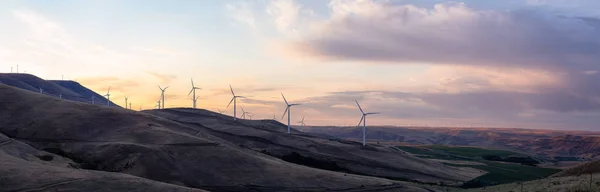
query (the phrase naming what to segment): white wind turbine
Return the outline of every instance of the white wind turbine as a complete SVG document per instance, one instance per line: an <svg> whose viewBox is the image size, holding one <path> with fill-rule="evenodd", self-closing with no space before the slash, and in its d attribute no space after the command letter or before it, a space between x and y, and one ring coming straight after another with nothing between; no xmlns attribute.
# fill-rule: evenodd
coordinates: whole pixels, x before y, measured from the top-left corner
<svg viewBox="0 0 600 192"><path fill-rule="evenodd" d="M157 109L161 109L161 103L160 98L157 102Z"/></svg>
<svg viewBox="0 0 600 192"><path fill-rule="evenodd" d="M132 110L132 103L130 101L129 105L129 109Z"/></svg>
<svg viewBox="0 0 600 192"><path fill-rule="evenodd" d="M236 115L236 107L237 109L236 104L237 98L244 98L244 96L239 96L235 95L235 94L231 86L232 85L229 85L230 87L231 92L233 96L232 100L230 102L227 106L228 108L233 101L234 105L234 111L233 116L235 122L237 118Z"/></svg>
<svg viewBox="0 0 600 192"><path fill-rule="evenodd" d="M59 98L62 99L62 92L59 92Z"/></svg>
<svg viewBox="0 0 600 192"><path fill-rule="evenodd" d="M379 114L381 113L377 112L365 113L362 109L358 102L358 101L355 100L356 103L360 110L362 114L361 120L359 121L358 125L359 127L362 122L363 124L363 132L362 143L364 147L366 144L366 116L370 115Z"/></svg>
<svg viewBox="0 0 600 192"><path fill-rule="evenodd" d="M92 95L92 98L91 103L94 104L95 104L95 95Z"/></svg>
<svg viewBox="0 0 600 192"><path fill-rule="evenodd" d="M191 81L192 88L188 94L188 96L193 93L192 97L193 103L193 108L196 109L196 106L198 97L196 97L196 89L201 90L201 88L197 87L194 86L194 83L192 78Z"/></svg>
<svg viewBox="0 0 600 192"><path fill-rule="evenodd" d="M251 113L249 113L248 116L249 116L249 120L252 120L252 117L255 115Z"/></svg>
<svg viewBox="0 0 600 192"><path fill-rule="evenodd" d="M286 105L286 109L283 114L282 118L282 120L284 116L285 117L286 112L288 115L288 134L292 133L291 132L291 127L290 123L291 117L290 118L291 114L291 107L293 106L300 105L302 104L292 104L288 103L283 94L281 94L284 100Z"/></svg>
<svg viewBox="0 0 600 192"><path fill-rule="evenodd" d="M169 86L168 86L163 89L162 87L158 86L161 91L162 106L161 108L164 109L165 101L165 92L168 87L169 89ZM160 109L160 107L158 108Z"/></svg>
<svg viewBox="0 0 600 192"><path fill-rule="evenodd" d="M106 95L103 95L107 97L107 106L110 106L110 87L111 89L110 85Z"/></svg>
<svg viewBox="0 0 600 192"><path fill-rule="evenodd" d="M39 88L39 93L42 94L43 94L43 90L40 86Z"/></svg>
<svg viewBox="0 0 600 192"><path fill-rule="evenodd" d="M305 117L303 116L302 120L296 123L300 123L302 127L306 126L306 124L304 122Z"/></svg>

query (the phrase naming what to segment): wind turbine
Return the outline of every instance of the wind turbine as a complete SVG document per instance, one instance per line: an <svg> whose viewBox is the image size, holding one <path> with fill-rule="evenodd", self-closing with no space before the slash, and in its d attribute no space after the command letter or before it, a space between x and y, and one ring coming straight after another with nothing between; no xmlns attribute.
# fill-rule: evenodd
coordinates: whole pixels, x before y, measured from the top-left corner
<svg viewBox="0 0 600 192"><path fill-rule="evenodd" d="M245 119L247 113L248 114L250 113L246 112L245 113L243 106L241 106L242 112L243 112L241 117L244 119Z"/></svg>
<svg viewBox="0 0 600 192"><path fill-rule="evenodd" d="M158 86L161 91L162 106L162 110L163 108L164 110L165 100L164 94L167 88L169 88L169 86L165 87L164 89L159 86Z"/></svg>
<svg viewBox="0 0 600 192"><path fill-rule="evenodd" d="M126 95L125 100L125 107L127 110L128 102L128 98Z"/></svg>
<svg viewBox="0 0 600 192"><path fill-rule="evenodd" d="M234 114L233 116L235 122L237 120L236 113L237 110L235 109L237 108L236 105L237 98L245 98L244 96L240 96L236 95L235 94L231 86L232 85L229 85L230 87L231 92L233 96L231 101L230 102L227 106L228 108L233 101L234 105Z"/></svg>
<svg viewBox="0 0 600 192"><path fill-rule="evenodd" d="M193 108L196 109L196 105L198 97L196 97L196 89L201 90L201 88L197 87L194 86L194 83L192 78L191 80L192 88L188 94L188 96L193 93L192 97L193 103Z"/></svg>
<svg viewBox="0 0 600 192"><path fill-rule="evenodd" d="M59 92L59 98L62 99L62 92Z"/></svg>
<svg viewBox="0 0 600 192"><path fill-rule="evenodd" d="M221 113L222 115L222 112L218 107L217 109L220 115Z"/></svg>
<svg viewBox="0 0 600 192"><path fill-rule="evenodd" d="M92 98L91 103L94 104L95 104L95 95L92 95Z"/></svg>
<svg viewBox="0 0 600 192"><path fill-rule="evenodd" d="M161 103L160 98L157 102L157 109L161 109Z"/></svg>
<svg viewBox="0 0 600 192"><path fill-rule="evenodd" d="M355 100L356 103L360 110L362 114L361 120L359 121L358 125L359 127L362 122L363 124L363 136L362 141L364 147L366 144L366 116L370 115L379 114L381 113L377 112L365 113L362 109L358 102L358 101Z"/></svg>
<svg viewBox="0 0 600 192"><path fill-rule="evenodd" d="M111 89L110 85L106 95L103 95L107 97L107 106L110 106L110 87Z"/></svg>
<svg viewBox="0 0 600 192"><path fill-rule="evenodd" d="M303 116L302 120L296 123L300 123L302 125L300 126L304 126L303 127L307 125L304 123L304 121L305 117Z"/></svg>
<svg viewBox="0 0 600 192"><path fill-rule="evenodd" d="M255 114L249 113L248 112L249 120L252 120L252 118L254 115Z"/></svg>
<svg viewBox="0 0 600 192"><path fill-rule="evenodd" d="M39 88L39 93L42 94L43 94L43 90L40 86Z"/></svg>
<svg viewBox="0 0 600 192"><path fill-rule="evenodd" d="M286 104L286 109L283 114L282 119L284 118L286 113L288 114L288 133L289 135L291 133L290 128L291 130L290 126L291 127L290 123L291 109L292 106L300 105L302 104L292 104L288 103L283 94L281 93L282 96Z"/></svg>
<svg viewBox="0 0 600 192"><path fill-rule="evenodd" d="M132 103L130 101L129 105L129 109L132 110Z"/></svg>

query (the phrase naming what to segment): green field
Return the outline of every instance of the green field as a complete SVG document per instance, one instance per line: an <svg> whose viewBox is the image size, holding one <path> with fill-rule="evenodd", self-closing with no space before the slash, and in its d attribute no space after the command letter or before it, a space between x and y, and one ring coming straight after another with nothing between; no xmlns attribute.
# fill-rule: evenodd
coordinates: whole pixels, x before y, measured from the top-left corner
<svg viewBox="0 0 600 192"><path fill-rule="evenodd" d="M454 166L471 167L489 172L466 183L463 187L467 188L502 184L521 181L528 181L547 177L559 171L558 169L543 168L515 163L510 163L493 161L489 161L482 158L485 155L493 155L505 158L514 155L520 155L517 153L508 151L488 149L472 147L456 147L437 145L430 145L426 146L397 146L394 148L402 150L420 157L432 159L455 160L464 160L483 163L487 165L462 165L448 164Z"/></svg>

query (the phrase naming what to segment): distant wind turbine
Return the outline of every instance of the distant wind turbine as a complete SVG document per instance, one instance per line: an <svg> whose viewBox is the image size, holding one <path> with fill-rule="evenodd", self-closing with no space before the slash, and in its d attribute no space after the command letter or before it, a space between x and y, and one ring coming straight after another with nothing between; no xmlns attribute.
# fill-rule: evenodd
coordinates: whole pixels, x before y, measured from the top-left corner
<svg viewBox="0 0 600 192"><path fill-rule="evenodd" d="M59 98L62 99L62 92L59 92Z"/></svg>
<svg viewBox="0 0 600 192"><path fill-rule="evenodd" d="M110 106L110 90L111 88L110 85L106 95L103 95L107 97L107 106Z"/></svg>
<svg viewBox="0 0 600 192"><path fill-rule="evenodd" d="M220 115L221 113L222 115L222 112L218 107L217 109Z"/></svg>
<svg viewBox="0 0 600 192"><path fill-rule="evenodd" d="M291 132L291 127L290 123L291 117L290 118L291 114L291 107L293 106L300 105L302 104L292 104L288 103L286 99L283 94L281 94L284 100L286 105L286 109L283 114L282 119L285 117L286 113L288 114L288 134L292 133Z"/></svg>
<svg viewBox="0 0 600 192"><path fill-rule="evenodd" d="M127 110L128 104L128 97L125 97L125 106L124 106Z"/></svg>
<svg viewBox="0 0 600 192"><path fill-rule="evenodd" d="M380 114L379 112L365 113L362 109L358 102L358 101L355 100L356 103L360 110L362 114L361 120L359 121L358 125L359 127L362 122L363 124L363 134L362 141L364 147L366 144L366 117L369 115Z"/></svg>
<svg viewBox="0 0 600 192"><path fill-rule="evenodd" d="M193 103L193 108L196 109L196 106L198 97L196 97L196 89L201 90L201 88L197 87L194 86L193 78L192 80L191 78L191 83L192 87L189 93L188 92L188 96L193 93L192 97Z"/></svg>
<svg viewBox="0 0 600 192"><path fill-rule="evenodd" d="M157 102L157 109L161 109L161 103L160 98Z"/></svg>
<svg viewBox="0 0 600 192"><path fill-rule="evenodd" d="M248 112L244 111L243 105L242 107L241 105L242 112L243 112L241 117L244 119L245 119L246 115L246 114L250 114Z"/></svg>
<svg viewBox="0 0 600 192"><path fill-rule="evenodd" d="M94 104L95 104L95 95L92 95L92 98L91 103Z"/></svg>
<svg viewBox="0 0 600 192"><path fill-rule="evenodd" d="M254 115L255 114L249 113L248 112L249 120L252 120L252 118Z"/></svg>
<svg viewBox="0 0 600 192"><path fill-rule="evenodd" d="M132 110L132 103L130 101L129 105L129 109Z"/></svg>
<svg viewBox="0 0 600 192"><path fill-rule="evenodd" d="M303 125L303 127L307 125L304 123L304 121L305 117L303 116L301 121L297 122L298 123L302 124L301 125L302 127Z"/></svg>
<svg viewBox="0 0 600 192"><path fill-rule="evenodd" d="M43 90L40 86L39 88L39 93L42 94L43 94Z"/></svg>
<svg viewBox="0 0 600 192"><path fill-rule="evenodd" d="M237 98L244 98L244 96L240 96L236 95L235 94L231 86L232 85L229 85L230 87L231 92L233 96L231 101L230 102L227 106L228 108L233 101L234 105L234 111L233 116L235 122L237 119L236 115L237 111L236 108L237 108L236 106Z"/></svg>
<svg viewBox="0 0 600 192"><path fill-rule="evenodd" d="M163 89L162 87L158 86L161 91L162 107L162 109L164 109L165 101L165 92L168 87L169 89L169 86L168 86Z"/></svg>

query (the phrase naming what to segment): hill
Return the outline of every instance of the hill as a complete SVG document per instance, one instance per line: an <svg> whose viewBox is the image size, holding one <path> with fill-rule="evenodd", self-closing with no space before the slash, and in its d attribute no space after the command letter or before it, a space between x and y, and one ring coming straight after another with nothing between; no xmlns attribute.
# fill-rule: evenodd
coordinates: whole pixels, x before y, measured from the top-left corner
<svg viewBox="0 0 600 192"><path fill-rule="evenodd" d="M415 157L386 146L373 144L365 146L357 142L322 137L296 131L291 134L287 134L287 127L280 123L272 120L239 120L234 122L232 117L208 111L183 108L175 108L177 109L149 110L145 112L210 132L213 135L233 143L241 147L272 156L289 162L317 168L356 174L381 177L399 180L432 183L459 184L481 175L479 170L468 168L453 167L444 164Z"/></svg>
<svg viewBox="0 0 600 192"><path fill-rule="evenodd" d="M92 178L119 177L125 174L152 180L160 184L146 186L151 189L156 190L163 186L177 185L187 187L219 191L428 191L421 187L407 183L372 177L322 170L286 162L277 158L257 152L215 136L213 131L177 122L153 115L119 108L101 106L59 99L0 84L0 120L0 132L10 140L22 142L34 148L48 152L57 157L57 165L47 164L43 168L39 162L23 163L12 155L2 155L0 161L7 166L0 166L0 173L18 172L26 174L0 174L0 180L12 188L25 188L29 185L52 187L57 190L67 190L76 184L68 184L75 176L83 177L82 181L94 183L86 186L109 184L108 180L86 180L84 176L78 174L93 174ZM69 162L70 166L66 167L59 162ZM23 185L23 180L27 178L33 179ZM240 130L247 127L226 127ZM139 184L146 181L137 179ZM109 191L129 191L123 189ZM112 172L119 175L106 175Z"/></svg>
<svg viewBox="0 0 600 192"><path fill-rule="evenodd" d="M552 162L567 161L579 161L587 159L600 159L600 133L596 132L577 131L543 130L504 128L458 128L436 127L411 127L373 126L368 128L367 140L371 142L404 144L419 145L443 145L468 146L498 148L530 154L538 156ZM355 127L315 127L302 127L302 131L306 132L330 135L336 137L355 140L362 138L362 133L360 129Z"/></svg>
<svg viewBox="0 0 600 192"><path fill-rule="evenodd" d="M567 169L553 175L553 177L575 176L583 175L593 173L599 173L600 171L600 161L591 161L593 162L589 162L583 163L574 167Z"/></svg>
<svg viewBox="0 0 600 192"><path fill-rule="evenodd" d="M0 84L5 84L14 87L34 92L39 93L41 87L43 94L56 97L62 95L62 99L88 103L92 103L92 97L94 97L94 103L97 105L106 105L107 99L91 90L74 81L50 80L44 80L31 74L19 73L0 73ZM119 106L114 103L110 101L110 106Z"/></svg>

